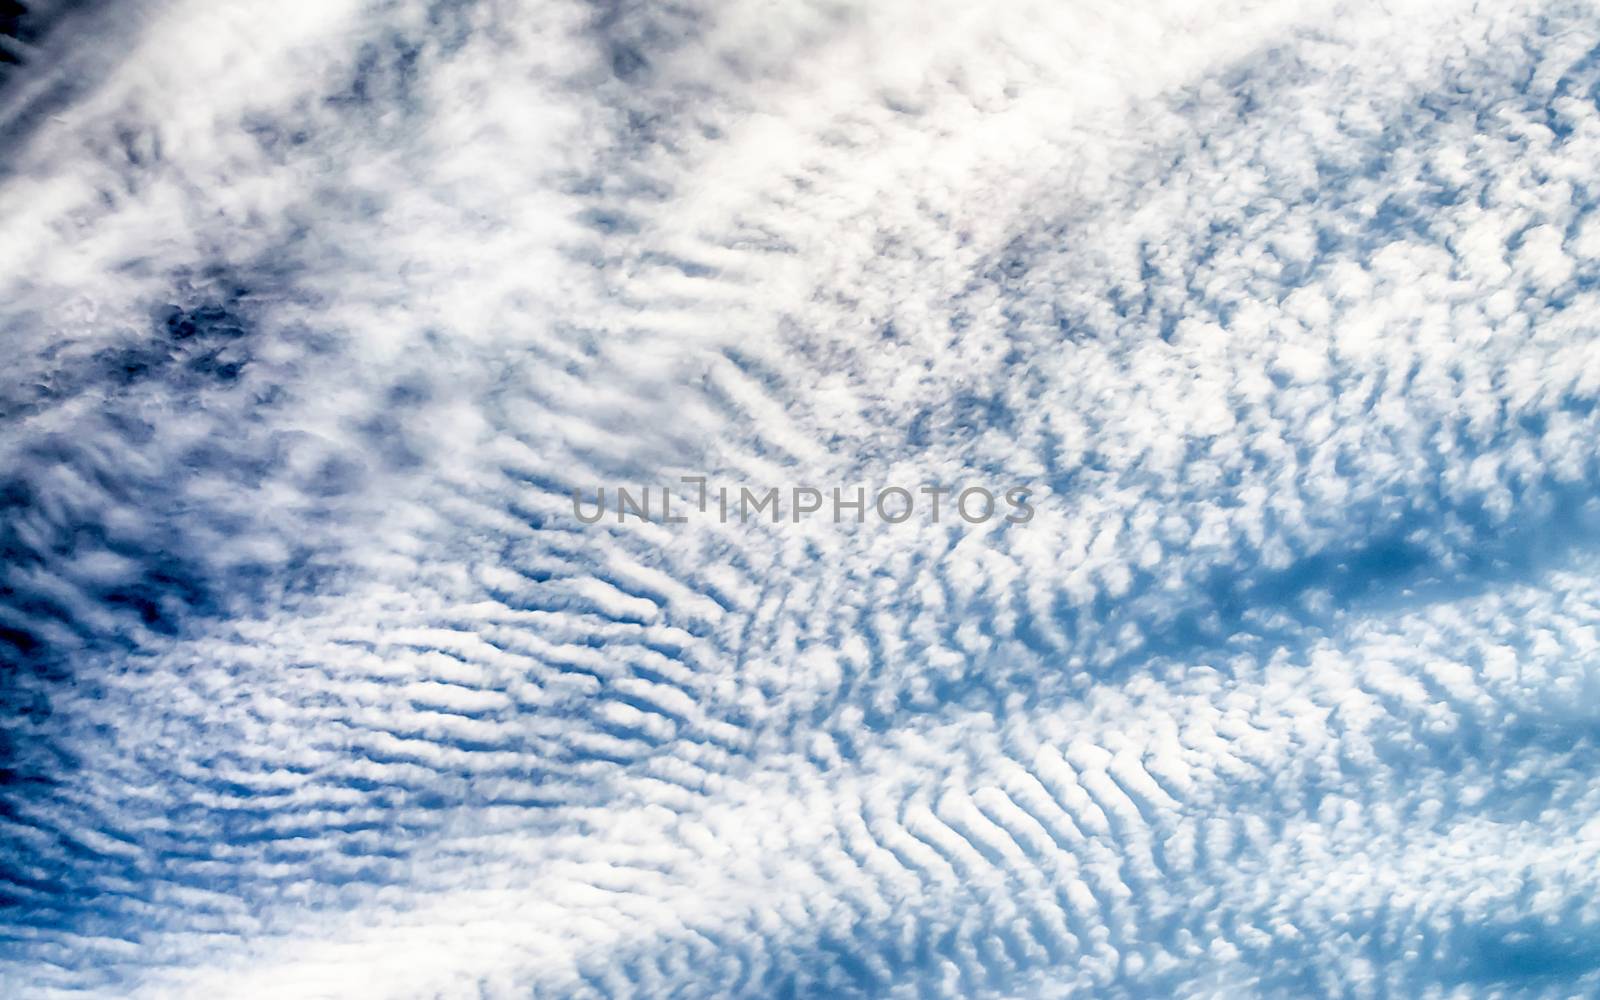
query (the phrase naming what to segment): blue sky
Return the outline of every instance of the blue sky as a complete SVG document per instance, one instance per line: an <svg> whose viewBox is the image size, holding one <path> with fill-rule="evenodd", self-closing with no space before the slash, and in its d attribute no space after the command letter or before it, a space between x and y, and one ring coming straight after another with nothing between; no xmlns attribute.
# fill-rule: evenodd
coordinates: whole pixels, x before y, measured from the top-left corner
<svg viewBox="0 0 1600 1000"><path fill-rule="evenodd" d="M0 995L26 997L1576 997L1600 993L1600 462L1600 299L1600 24L1587 4L1149 2L418 3L168 3L36 4L12 26L0 109ZM678 483L687 474L738 487L1030 486L1032 521L577 523L572 490Z"/></svg>

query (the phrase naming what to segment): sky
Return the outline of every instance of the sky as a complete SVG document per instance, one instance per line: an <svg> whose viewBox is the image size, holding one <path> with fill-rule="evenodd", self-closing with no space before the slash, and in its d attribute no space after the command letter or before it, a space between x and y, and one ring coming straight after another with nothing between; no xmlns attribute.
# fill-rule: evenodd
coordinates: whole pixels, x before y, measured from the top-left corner
<svg viewBox="0 0 1600 1000"><path fill-rule="evenodd" d="M1600 19L1590 3L978 0L450 0L44 0L0 9L0 995L21 998L828 998L1581 997L1600 993ZM911 491L914 517L791 517L794 488ZM924 516L924 486L1028 490L1028 520ZM575 518L574 495L673 490L685 521ZM694 509L684 478L781 493L779 517L727 518Z"/></svg>

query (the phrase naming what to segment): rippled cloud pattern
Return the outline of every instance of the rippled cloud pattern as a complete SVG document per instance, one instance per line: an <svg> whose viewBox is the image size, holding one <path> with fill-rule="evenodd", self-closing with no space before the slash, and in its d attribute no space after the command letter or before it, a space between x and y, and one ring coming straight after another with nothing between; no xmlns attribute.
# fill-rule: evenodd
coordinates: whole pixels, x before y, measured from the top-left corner
<svg viewBox="0 0 1600 1000"><path fill-rule="evenodd" d="M1588 3L977 0L316 0L0 1L0 996L21 998L809 998L1600 997L1600 11ZM1028 487L1029 519L789 517L796 489ZM577 519L573 497L684 480L779 490L780 516Z"/></svg>

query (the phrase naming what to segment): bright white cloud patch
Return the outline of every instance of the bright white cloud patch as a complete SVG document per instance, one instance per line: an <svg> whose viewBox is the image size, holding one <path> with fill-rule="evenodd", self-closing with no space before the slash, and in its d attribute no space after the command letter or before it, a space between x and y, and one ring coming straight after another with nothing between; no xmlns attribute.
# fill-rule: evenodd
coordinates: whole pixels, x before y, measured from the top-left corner
<svg viewBox="0 0 1600 1000"><path fill-rule="evenodd" d="M1586 996L1600 989L1600 573L1596 567L1600 279L1600 29L1584 4L890 3L865 4L434 3L36 5L13 24L0 96L0 666L8 721L0 750L0 992L8 996L963 996ZM735 486L1030 485L1037 511L1027 522L578 523L570 491L674 482L684 473Z"/></svg>

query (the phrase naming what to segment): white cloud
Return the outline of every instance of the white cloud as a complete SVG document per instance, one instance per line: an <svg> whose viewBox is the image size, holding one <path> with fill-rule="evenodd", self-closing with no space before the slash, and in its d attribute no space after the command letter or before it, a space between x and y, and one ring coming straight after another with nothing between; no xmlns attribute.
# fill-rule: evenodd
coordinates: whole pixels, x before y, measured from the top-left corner
<svg viewBox="0 0 1600 1000"><path fill-rule="evenodd" d="M27 907L0 962L7 989L114 995L770 995L776 992L992 995L1441 992L1460 982L1516 986L1519 961L1557 967L1569 993L1593 987L1592 666L1597 605L1587 544L1595 470L1594 229L1582 191L1597 134L1595 107L1569 96L1595 34L1579 17L1464 4L986 5L891 3L868 6L464 8L324 6L268 18L232 4L164 6L68 112L7 155L3 310L15 356L0 375L0 541L12 547L0 623L63 655L71 678L21 677L34 772L61 768L3 819ZM668 480L687 469L740 485L1033 482L1041 511L1029 526L572 525L569 489ZM1529 944L1537 922L1575 928Z"/></svg>

